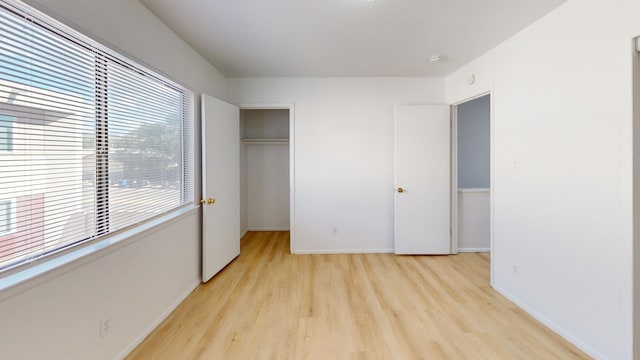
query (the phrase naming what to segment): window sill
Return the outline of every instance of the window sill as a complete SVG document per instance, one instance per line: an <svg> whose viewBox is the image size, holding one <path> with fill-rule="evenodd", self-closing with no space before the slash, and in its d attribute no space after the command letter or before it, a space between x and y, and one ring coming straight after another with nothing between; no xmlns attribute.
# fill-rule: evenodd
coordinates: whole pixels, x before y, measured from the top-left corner
<svg viewBox="0 0 640 360"><path fill-rule="evenodd" d="M164 227L194 212L198 207L194 205L182 208L141 224L130 229L107 236L103 239L47 260L42 261L32 265L25 265L25 268L19 269L0 278L0 301L10 298L52 279L122 248L138 240L154 231L160 230Z"/></svg>

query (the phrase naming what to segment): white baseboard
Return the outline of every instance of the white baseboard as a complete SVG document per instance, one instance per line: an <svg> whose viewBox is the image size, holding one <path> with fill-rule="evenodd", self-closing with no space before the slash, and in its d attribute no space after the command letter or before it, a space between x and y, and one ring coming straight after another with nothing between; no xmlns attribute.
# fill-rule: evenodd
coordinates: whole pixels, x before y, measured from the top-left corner
<svg viewBox="0 0 640 360"><path fill-rule="evenodd" d="M202 283L199 279L198 281L191 285L184 293L179 296L177 300L173 303L154 321L137 337L115 358L117 359L123 359L139 345L144 341L147 336L152 333L180 304Z"/></svg>
<svg viewBox="0 0 640 360"><path fill-rule="evenodd" d="M287 227L258 227L250 226L248 229L248 231L290 231L290 229L287 225Z"/></svg>
<svg viewBox="0 0 640 360"><path fill-rule="evenodd" d="M240 239L241 239L246 235L249 230L248 228L246 229L241 232Z"/></svg>
<svg viewBox="0 0 640 360"><path fill-rule="evenodd" d="M498 286L492 285L495 290L533 317L547 327L557 334L577 347L588 355L597 360L604 360L608 359L596 350L569 332L568 331L534 309L504 289Z"/></svg>
<svg viewBox="0 0 640 360"><path fill-rule="evenodd" d="M295 250L294 254L302 255L311 254L363 254L372 253L370 254L379 253L393 253L395 249L321 249L319 250Z"/></svg>
<svg viewBox="0 0 640 360"><path fill-rule="evenodd" d="M477 252L484 253L488 253L490 252L490 248L458 248L458 252L469 253L479 253Z"/></svg>

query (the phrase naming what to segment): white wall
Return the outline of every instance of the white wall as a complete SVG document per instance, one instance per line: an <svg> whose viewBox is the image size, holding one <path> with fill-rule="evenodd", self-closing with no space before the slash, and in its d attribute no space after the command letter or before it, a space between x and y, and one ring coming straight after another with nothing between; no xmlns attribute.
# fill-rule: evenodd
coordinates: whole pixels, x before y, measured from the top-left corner
<svg viewBox="0 0 640 360"><path fill-rule="evenodd" d="M458 188L490 188L490 95L485 96L466 102L457 106L457 175Z"/></svg>
<svg viewBox="0 0 640 360"><path fill-rule="evenodd" d="M458 223L457 221L458 233L458 252L490 252L490 193L488 189L463 189L458 191L457 201Z"/></svg>
<svg viewBox="0 0 640 360"><path fill-rule="evenodd" d="M45 276L46 281L33 281L30 288L20 286L21 292L9 291L0 295L0 347L3 358L37 359L110 359L123 355L147 334L185 296L200 282L200 268L199 211L194 210L175 221L128 241L128 246L119 248L90 263L79 262L66 267L54 276ZM39 0L39 7L46 6L65 18L192 88L196 94L204 91L224 98L226 84L223 76L191 49L138 2L133 0L87 1L63 0ZM99 339L99 320L111 316L113 331L107 338ZM196 107L196 127L199 128L199 107Z"/></svg>
<svg viewBox="0 0 640 360"><path fill-rule="evenodd" d="M607 359L632 359L632 158L631 37L640 34L640 2L628 0L609 2L598 0L569 0L566 4L446 79L446 95L448 102L456 102L491 89L494 114L494 242L493 253L494 287L596 358ZM476 74L476 84L470 87L465 81L470 74Z"/></svg>
<svg viewBox="0 0 640 360"><path fill-rule="evenodd" d="M248 229L254 231L289 230L290 226L289 209L290 205L289 190L289 147L285 144L246 144L245 148L247 157L247 181Z"/></svg>
<svg viewBox="0 0 640 360"><path fill-rule="evenodd" d="M253 109L251 110L241 110L242 117L241 118L245 124L244 137L248 139L289 139L289 109Z"/></svg>
<svg viewBox="0 0 640 360"><path fill-rule="evenodd" d="M228 79L228 92L230 100L237 103L274 102L295 103L295 244L296 252L390 252L393 248L393 113L395 104L443 103L444 79L412 78L312 78L250 79Z"/></svg>

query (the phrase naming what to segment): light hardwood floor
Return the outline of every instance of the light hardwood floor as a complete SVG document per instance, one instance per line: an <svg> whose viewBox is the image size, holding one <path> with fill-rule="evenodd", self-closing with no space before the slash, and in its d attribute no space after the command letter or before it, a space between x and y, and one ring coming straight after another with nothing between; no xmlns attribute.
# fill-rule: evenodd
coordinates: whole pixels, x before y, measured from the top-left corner
<svg viewBox="0 0 640 360"><path fill-rule="evenodd" d="M246 234L241 243L241 255L208 283L200 286L136 349L129 355L128 359L587 359L586 355L538 322L489 287L489 254L461 254L454 256L397 256L389 254L343 255L289 255L289 232L256 232Z"/></svg>

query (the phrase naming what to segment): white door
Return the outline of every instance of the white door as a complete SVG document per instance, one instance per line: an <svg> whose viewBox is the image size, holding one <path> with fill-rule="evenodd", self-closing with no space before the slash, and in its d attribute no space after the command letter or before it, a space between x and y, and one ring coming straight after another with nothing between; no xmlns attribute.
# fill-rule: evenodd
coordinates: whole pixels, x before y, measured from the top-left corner
<svg viewBox="0 0 640 360"><path fill-rule="evenodd" d="M203 196L202 213L202 239L203 270L202 281L206 282L240 254L240 236L239 229L240 225L239 152L239 108L235 106L208 95L202 94L202 192Z"/></svg>
<svg viewBox="0 0 640 360"><path fill-rule="evenodd" d="M395 254L451 254L450 217L451 160L450 137L450 107L445 105L415 105L411 106L398 106L395 110Z"/></svg>

